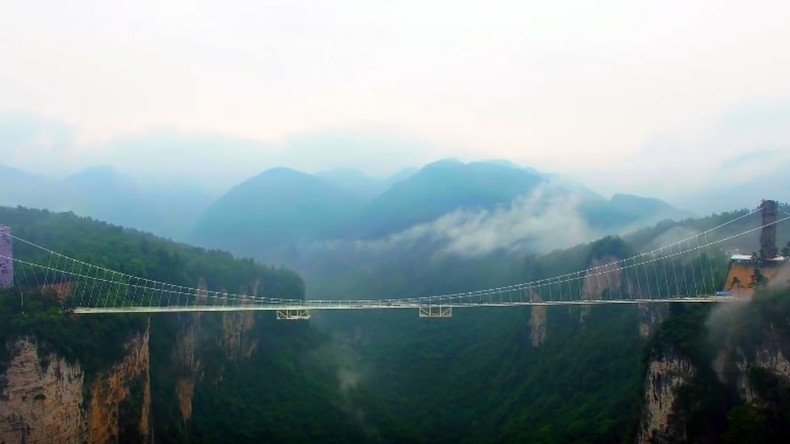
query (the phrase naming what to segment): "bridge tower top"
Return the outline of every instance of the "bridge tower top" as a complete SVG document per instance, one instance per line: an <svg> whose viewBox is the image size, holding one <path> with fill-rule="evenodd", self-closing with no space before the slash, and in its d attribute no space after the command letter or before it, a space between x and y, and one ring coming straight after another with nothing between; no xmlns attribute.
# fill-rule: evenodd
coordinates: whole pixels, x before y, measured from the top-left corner
<svg viewBox="0 0 790 444"><path fill-rule="evenodd" d="M13 287L14 283L13 258L13 247L11 235L11 228L7 226L0 226L0 289L4 289Z"/></svg>
<svg viewBox="0 0 790 444"><path fill-rule="evenodd" d="M760 240L760 258L764 260L776 258L778 254L777 241L776 235L777 231L776 223L778 212L778 203L774 200L763 200L760 207L761 208L762 222L763 227L761 231Z"/></svg>

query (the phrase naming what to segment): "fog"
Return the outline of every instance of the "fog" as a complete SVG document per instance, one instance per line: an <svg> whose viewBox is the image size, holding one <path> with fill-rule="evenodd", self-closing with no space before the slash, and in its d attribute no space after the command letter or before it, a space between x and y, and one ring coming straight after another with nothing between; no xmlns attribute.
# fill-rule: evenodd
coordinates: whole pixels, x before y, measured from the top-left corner
<svg viewBox="0 0 790 444"><path fill-rule="evenodd" d="M451 254L470 257L484 256L500 250L516 253L534 252L565 248L594 239L599 233L595 233L579 214L579 205L583 198L577 194L553 193L553 189L558 192L556 185L542 185L530 194L516 199L510 206L487 210L459 210L441 217L435 221L413 227L404 232L394 236L398 243L409 240L413 242L426 237L443 245L437 254ZM563 233L561 238L551 235L558 232Z"/></svg>
<svg viewBox="0 0 790 444"><path fill-rule="evenodd" d="M175 180L195 182L214 195L267 168L284 165L309 172L351 167L379 177L450 156L466 161L499 158L576 180L605 195L623 191L662 198L682 207L704 212L753 204L756 195L787 200L790 153L786 132L790 119L789 4L778 1L735 3L670 1L633 4L609 1L595 3L449 2L225 2L221 8L211 2L91 2L90 7L76 8L58 1L10 1L0 19L0 164L36 174L64 176L94 165L110 165L140 180Z"/></svg>

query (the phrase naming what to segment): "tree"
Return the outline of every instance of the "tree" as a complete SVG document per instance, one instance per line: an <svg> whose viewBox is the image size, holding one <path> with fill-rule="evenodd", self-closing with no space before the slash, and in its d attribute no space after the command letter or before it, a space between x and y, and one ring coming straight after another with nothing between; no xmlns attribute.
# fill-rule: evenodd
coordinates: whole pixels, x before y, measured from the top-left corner
<svg viewBox="0 0 790 444"><path fill-rule="evenodd" d="M755 268L753 273L750 277L750 282L748 288L760 289L766 287L769 281L767 277L766 278L759 268Z"/></svg>
<svg viewBox="0 0 790 444"><path fill-rule="evenodd" d="M732 280L728 288L728 290L733 290L734 288L737 293L741 288L743 288L742 282L740 280L736 275Z"/></svg>

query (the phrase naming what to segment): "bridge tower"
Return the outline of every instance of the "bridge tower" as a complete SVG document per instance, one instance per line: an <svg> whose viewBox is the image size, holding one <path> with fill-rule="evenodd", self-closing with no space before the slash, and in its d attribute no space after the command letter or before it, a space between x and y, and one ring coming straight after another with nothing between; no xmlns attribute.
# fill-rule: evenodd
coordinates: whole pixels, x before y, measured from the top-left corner
<svg viewBox="0 0 790 444"><path fill-rule="evenodd" d="M13 256L13 247L11 235L11 228L7 226L0 226L0 289L5 289L13 287L14 283Z"/></svg>
<svg viewBox="0 0 790 444"><path fill-rule="evenodd" d="M777 258L778 253L776 236L777 230L776 224L778 209L777 201L773 200L762 200L761 207L762 222L763 226L760 237L760 259L764 260Z"/></svg>

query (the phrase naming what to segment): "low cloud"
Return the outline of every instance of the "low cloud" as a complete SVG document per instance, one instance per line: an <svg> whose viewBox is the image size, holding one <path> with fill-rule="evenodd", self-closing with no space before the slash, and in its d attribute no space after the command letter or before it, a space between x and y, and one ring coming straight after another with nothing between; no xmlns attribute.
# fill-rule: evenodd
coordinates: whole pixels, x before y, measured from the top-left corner
<svg viewBox="0 0 790 444"><path fill-rule="evenodd" d="M353 332L337 330L325 323L318 317L312 325L330 335L331 339L318 349L312 351L309 358L319 365L324 366L328 363L335 370L339 396L336 401L340 408L353 418L367 435L373 437L379 437L379 431L368 419L366 412L354 401L353 392L362 388L366 379L370 377L374 370L372 363L363 360L358 349L367 341L361 328L356 327Z"/></svg>
<svg viewBox="0 0 790 444"><path fill-rule="evenodd" d="M644 249L647 251L673 244L689 239L700 233L699 230L690 227L682 226L675 226L663 232L646 245ZM691 239L688 242L682 243L672 250L674 252L692 247L699 244L692 244ZM666 249L664 253L669 253Z"/></svg>
<svg viewBox="0 0 790 444"><path fill-rule="evenodd" d="M318 258L332 258L331 265L335 266L339 263L355 266L362 266L384 257L402 255L406 252L420 252L437 261L452 256L471 259L498 253L517 255L536 253L565 248L595 239L603 234L589 227L580 213L581 195L550 183L538 187L532 193L515 199L511 204L491 209L461 209L440 217L433 221L416 225L400 232L376 239L332 240L300 245L300 257L313 263Z"/></svg>
<svg viewBox="0 0 790 444"><path fill-rule="evenodd" d="M548 184L539 187L529 195L517 198L509 206L477 211L459 210L444 216L431 223L416 226L400 236L426 236L443 244L440 253L469 257L483 256L498 251L505 251L514 253L539 252L568 247L593 239L599 234L591 229L578 212L582 199L578 194L567 194L554 185Z"/></svg>

